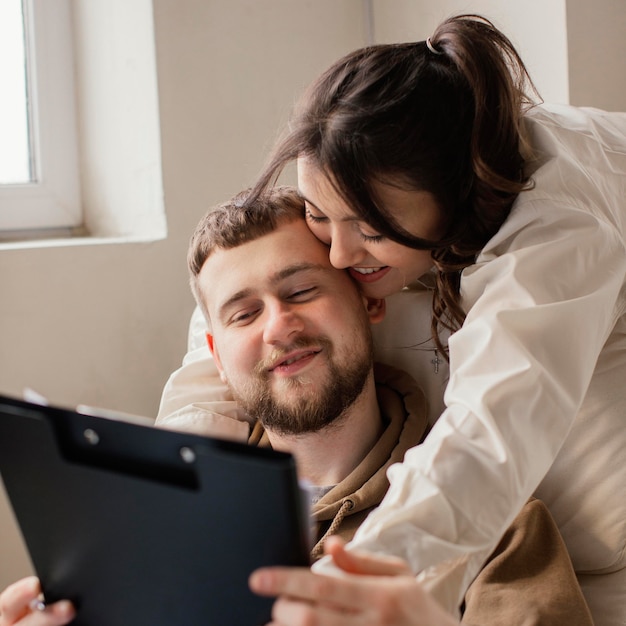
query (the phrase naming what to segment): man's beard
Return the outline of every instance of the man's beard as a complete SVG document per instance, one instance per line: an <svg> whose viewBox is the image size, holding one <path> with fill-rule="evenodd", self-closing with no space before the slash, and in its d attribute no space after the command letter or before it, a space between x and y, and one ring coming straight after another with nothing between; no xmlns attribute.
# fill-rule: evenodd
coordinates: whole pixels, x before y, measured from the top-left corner
<svg viewBox="0 0 626 626"><path fill-rule="evenodd" d="M232 390L236 398L248 414L262 423L264 427L278 433L295 435L318 431L328 426L340 418L346 409L352 405L362 392L372 367L373 351L371 336L367 333L367 339L359 337L360 350L348 355L347 363L337 363L334 358L332 342L325 337L310 338L302 337L286 348L266 361L275 363L280 354L287 354L295 349L311 347L321 347L329 366L321 388L315 390L311 389L311 383L306 374L280 380L282 389L273 391L270 381L271 375L267 370L265 363L260 363L250 381L240 392ZM293 398L293 401L281 401L280 396Z"/></svg>

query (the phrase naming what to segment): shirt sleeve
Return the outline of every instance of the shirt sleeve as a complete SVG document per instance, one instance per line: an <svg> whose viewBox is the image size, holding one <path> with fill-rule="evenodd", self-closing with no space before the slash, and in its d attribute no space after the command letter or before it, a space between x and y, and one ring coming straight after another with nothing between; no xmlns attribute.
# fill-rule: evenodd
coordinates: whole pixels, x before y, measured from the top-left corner
<svg viewBox="0 0 626 626"><path fill-rule="evenodd" d="M622 238L611 223L588 212L533 195L517 208L478 259L477 264L465 270L462 280L462 295L467 317L463 327L450 338L450 379L445 395L446 409L423 444L408 451L403 462L389 469L390 488L380 507L370 515L357 533L352 545L361 549L394 554L406 559L425 585L449 611L458 610L463 594L518 512L546 474L569 431L589 385L600 350L624 306L620 293L626 269Z"/></svg>

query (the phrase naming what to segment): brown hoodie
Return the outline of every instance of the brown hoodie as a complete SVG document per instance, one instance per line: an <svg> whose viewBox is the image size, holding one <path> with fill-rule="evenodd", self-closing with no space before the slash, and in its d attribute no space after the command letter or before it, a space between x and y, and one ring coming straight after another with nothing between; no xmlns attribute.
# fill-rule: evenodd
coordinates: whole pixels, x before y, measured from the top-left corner
<svg viewBox="0 0 626 626"><path fill-rule="evenodd" d="M381 364L375 364L376 391L382 418L387 425L378 441L361 462L343 481L334 487L312 506L311 513L315 526L313 534L315 545L312 551L312 557L314 561L322 556L324 538L336 534L349 541L368 514L379 505L389 486L386 472L389 465L403 460L406 451L421 442L428 431L427 410L424 394L409 375L400 370ZM270 447L269 440L261 424L256 422L249 439L250 444Z"/></svg>
<svg viewBox="0 0 626 626"><path fill-rule="evenodd" d="M368 514L379 505L389 487L386 471L392 463L402 462L406 451L420 443L428 432L427 410L425 396L409 375L397 369L378 364L375 367L376 390L382 418L387 425L378 441L361 462L349 475L312 506L311 514L316 526L315 536L317 543L311 552L315 560L323 555L323 540L329 535L336 534L349 541Z"/></svg>
<svg viewBox="0 0 626 626"><path fill-rule="evenodd" d="M531 499L516 518L468 590L464 602L462 623L468 626L593 626L592 620L559 531L545 505L539 500ZM311 509L316 543L311 553L313 561L321 557L325 538L335 533L348 542L370 511L379 505L389 487L386 472L391 463L401 462L407 450L420 443L428 432L427 409L424 395L411 377L400 370L376 363L375 372L377 395L382 417L387 425L379 440L352 473L322 497ZM270 445L263 427L257 422L248 443L264 446Z"/></svg>

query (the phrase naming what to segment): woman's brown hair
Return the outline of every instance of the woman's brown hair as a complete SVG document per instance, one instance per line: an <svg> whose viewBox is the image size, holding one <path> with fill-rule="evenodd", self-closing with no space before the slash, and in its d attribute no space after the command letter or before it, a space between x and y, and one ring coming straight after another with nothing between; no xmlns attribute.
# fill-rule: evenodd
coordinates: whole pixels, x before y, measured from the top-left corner
<svg viewBox="0 0 626 626"><path fill-rule="evenodd" d="M324 173L357 216L389 239L412 248L431 250L436 276L432 326L434 340L443 353L447 354L438 335L441 328L457 330L466 317L460 303L460 271L474 262L480 250L503 224L517 195L529 184L524 174L522 116L531 103L525 92L527 88L536 93L523 63L510 40L481 15L460 15L442 22L427 41L371 46L353 52L336 62L311 85L297 107L285 136L279 141L255 188L255 193L275 183L286 164L303 155ZM447 232L439 242L419 238L404 230L377 198L373 187L376 181L433 194L441 208Z"/></svg>

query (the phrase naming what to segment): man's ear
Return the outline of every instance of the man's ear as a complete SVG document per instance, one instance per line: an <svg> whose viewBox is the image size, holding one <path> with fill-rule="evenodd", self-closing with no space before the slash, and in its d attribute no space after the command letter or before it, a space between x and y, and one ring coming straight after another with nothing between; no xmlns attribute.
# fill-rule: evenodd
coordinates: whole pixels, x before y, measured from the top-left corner
<svg viewBox="0 0 626 626"><path fill-rule="evenodd" d="M375 324L380 322L384 319L386 310L386 303L385 299L379 299L367 297L364 297L366 305L366 308L369 318L371 324Z"/></svg>
<svg viewBox="0 0 626 626"><path fill-rule="evenodd" d="M206 332L206 338L207 344L213 356L214 361L223 380L223 369L217 348L216 349L214 338L210 332Z"/></svg>
<svg viewBox="0 0 626 626"><path fill-rule="evenodd" d="M210 332L206 332L206 339L208 347L214 357L215 357L214 343L214 339L212 334Z"/></svg>

